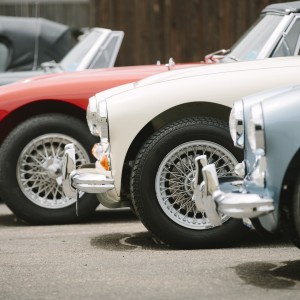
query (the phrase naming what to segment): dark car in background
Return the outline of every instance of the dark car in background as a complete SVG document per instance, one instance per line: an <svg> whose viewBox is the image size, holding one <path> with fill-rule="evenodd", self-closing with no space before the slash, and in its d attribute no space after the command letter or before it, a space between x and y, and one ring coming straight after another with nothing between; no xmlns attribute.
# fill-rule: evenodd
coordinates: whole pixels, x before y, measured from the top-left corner
<svg viewBox="0 0 300 300"><path fill-rule="evenodd" d="M45 74L67 71L77 71L86 69L107 68L114 66L124 35L123 31L114 31L104 28L82 28L79 35L77 44L72 36L70 28L64 25L43 19L35 18L1 17L0 20L0 73L0 85L8 84L20 80Z"/></svg>
<svg viewBox="0 0 300 300"><path fill-rule="evenodd" d="M69 26L42 18L0 16L0 72L26 71L37 70L43 62L51 61L52 60L59 61L74 47L77 42L77 37L73 32Z"/></svg>

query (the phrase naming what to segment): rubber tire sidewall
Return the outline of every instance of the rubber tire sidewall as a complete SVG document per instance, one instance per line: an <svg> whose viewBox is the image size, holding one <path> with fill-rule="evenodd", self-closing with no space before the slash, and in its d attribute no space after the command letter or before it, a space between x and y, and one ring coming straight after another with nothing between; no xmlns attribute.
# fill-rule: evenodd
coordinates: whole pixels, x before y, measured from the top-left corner
<svg viewBox="0 0 300 300"><path fill-rule="evenodd" d="M289 207L289 212L288 217L289 215L292 217L287 219L288 224L286 224L286 230L288 230L288 235L296 247L300 248L300 175L298 175L294 187L292 201L291 205Z"/></svg>
<svg viewBox="0 0 300 300"><path fill-rule="evenodd" d="M221 247L227 245L235 240L243 233L244 227L241 220L235 219L230 219L221 226L205 230L194 230L183 227L171 220L163 211L157 199L155 191L155 178L160 164L167 154L173 149L179 145L187 142L199 140L207 140L221 145L227 149L239 160L241 160L241 152L233 146L232 141L225 123L217 122L218 126L213 125L214 119L208 119L190 118L175 123L156 133L149 144L146 143L138 156L138 160L131 183L133 202L138 215L145 226L149 230L159 239L163 242L177 248L194 248Z"/></svg>
<svg viewBox="0 0 300 300"><path fill-rule="evenodd" d="M36 224L59 224L76 222L81 221L94 212L99 203L94 194L84 194L80 199L78 205L79 216L76 215L76 204L74 203L67 207L56 209L48 209L37 205L27 198L22 191L19 186L16 175L16 170L17 162L22 151L27 144L33 139L41 135L51 133L58 133L67 135L75 139L83 146L88 154L95 141L94 137L90 133L85 123L77 119L67 115L59 114L45 114L27 120L14 129L5 140L0 149L0 184L1 198L14 213L18 217L29 223Z"/></svg>

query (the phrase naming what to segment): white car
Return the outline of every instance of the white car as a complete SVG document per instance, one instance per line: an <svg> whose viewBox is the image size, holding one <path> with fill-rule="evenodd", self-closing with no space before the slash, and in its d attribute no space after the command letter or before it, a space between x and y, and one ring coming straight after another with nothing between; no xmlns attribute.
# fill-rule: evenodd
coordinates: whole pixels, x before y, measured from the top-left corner
<svg viewBox="0 0 300 300"><path fill-rule="evenodd" d="M75 197L77 190L90 193L96 193L99 200L106 207L117 207L132 206L143 223L159 240L172 246L186 248L219 246L231 241L237 240L239 235L245 231L241 221L222 215L223 226L215 227L210 223L203 211L198 211L192 198L194 187L193 179L195 172L194 158L199 155L206 154L209 163L215 162L218 174L231 176L235 166L243 157L242 152L234 147L228 129L228 119L232 104L242 96L270 88L300 83L300 57L289 57L223 64L177 70L152 76L138 82L124 85L97 94L89 100L87 119L90 130L93 135L100 137L100 143L94 146L93 153L97 160L94 167L87 166L75 171L75 152L70 144L65 153L64 192L71 197Z"/></svg>

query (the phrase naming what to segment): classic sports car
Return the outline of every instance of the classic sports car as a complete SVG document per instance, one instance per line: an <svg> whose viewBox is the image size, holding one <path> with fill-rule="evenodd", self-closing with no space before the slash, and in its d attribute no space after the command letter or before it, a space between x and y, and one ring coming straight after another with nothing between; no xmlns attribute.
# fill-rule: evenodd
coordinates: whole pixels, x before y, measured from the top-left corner
<svg viewBox="0 0 300 300"><path fill-rule="evenodd" d="M75 152L70 145L66 151L63 185L65 193L71 197L75 197L78 190L89 193L96 193L100 202L108 207L132 205L143 223L158 239L173 246L185 248L215 246L236 239L241 229L239 220L231 219L226 215L222 216L223 226L213 227L206 217L205 212L198 210L193 200L194 160L196 156L206 154L209 162L217 164L219 174L232 175L235 166L242 157L242 153L232 145L227 125L230 108L234 101L245 95L269 88L290 84L299 84L300 80L297 76L300 69L300 57L290 57L224 64L216 64L209 67L193 67L152 76L138 82L125 85L101 92L90 98L87 113L88 126L92 134L100 138L100 142L93 147L93 155L97 160L93 168L90 166L75 170Z"/></svg>
<svg viewBox="0 0 300 300"><path fill-rule="evenodd" d="M79 206L79 217L76 216L75 199L67 198L62 191L62 158L65 144L73 142L77 150L77 165L88 162L91 160L90 149L95 141L90 134L86 124L85 112L89 97L93 95L98 91L143 78L156 73L167 71L168 67L164 65L138 67L123 67L108 69L88 70L41 76L5 86L0 88L0 139L1 143L0 152L0 192L1 198L18 217L31 223L38 224L67 223L81 220L95 210L99 203L94 196L86 194L82 196Z"/></svg>
<svg viewBox="0 0 300 300"><path fill-rule="evenodd" d="M299 114L300 106L300 85L267 91L259 94L246 97L236 102L233 107L230 119L230 127L231 135L235 145L244 148L245 159L237 168L239 177L224 182L222 176L218 179L215 164L201 165L198 169L201 178L200 170L202 169L204 181L202 185L202 196L196 198L200 205L205 204L208 217L216 226L221 224L220 214L225 214L237 218L257 218L252 220L255 227L266 232L272 232L284 229L296 246L300 248L300 178L299 174L300 156Z"/></svg>
<svg viewBox="0 0 300 300"><path fill-rule="evenodd" d="M41 63L52 60L59 61L64 57L71 48L75 45L77 41L68 26L55 22L41 18L14 17L0 16L0 72L9 71L16 71L35 70L40 67Z"/></svg>
<svg viewBox="0 0 300 300"><path fill-rule="evenodd" d="M106 68L113 67L123 39L124 33L121 31L113 31L109 29L101 28L93 28L84 30L84 32L80 37L80 41L57 62L52 59L51 61L42 63L39 68L33 68L33 70L27 71L18 71L10 72L9 70L0 74L0 85L8 84L20 80L49 73L56 73L66 71L77 71L87 69ZM49 25L53 25L52 23L45 25L43 20L43 27L47 27L48 32L52 32L52 28L49 29ZM0 44L0 49L4 51L3 56L4 58L4 53L9 50ZM39 44L42 50L44 49L45 45L41 42ZM18 67L17 62L9 68ZM48 46L48 50L58 46ZM23 39L18 38L19 41L24 43ZM21 56L17 61L22 59L25 56ZM21 55L15 51L15 55Z"/></svg>
<svg viewBox="0 0 300 300"><path fill-rule="evenodd" d="M171 60L168 65L115 68L104 70L93 70L70 73L46 75L0 88L0 194L2 199L19 218L35 224L64 223L80 220L92 212L99 202L92 200L90 195L86 194L81 197L78 206L79 217L76 216L75 199L67 197L62 190L62 158L64 145L71 142L75 144L77 151L77 165L88 163L91 158L89 154L91 146L94 142L85 123L85 111L89 97L100 91L123 84L136 81L151 75L171 69L170 76L177 69L193 65L174 65ZM283 31L288 35L298 17L298 10L294 10L288 13L284 10L280 13L273 13L273 9L265 9L260 20L233 48L220 62L234 61L231 56L249 59L268 57L276 54L277 50L284 41ZM193 109L194 104L178 112L178 107L167 112L173 117L162 114L161 118L168 117L162 121L157 118L158 122L144 129L139 144L144 141L153 129L157 130L164 124L180 117L184 113L187 117ZM216 111L210 109L214 106L206 105L202 110L202 115L214 117L220 114L225 120L230 109L224 105L215 104ZM103 205L113 206L128 205L128 202L106 203L102 200ZM257 43L258 33L265 36L261 40L261 44ZM216 93L219 82L215 82L212 88ZM204 74L211 66L207 67L202 64ZM160 94L157 99L151 99L149 104L162 98ZM216 56L210 55L207 60L215 60ZM209 99L212 104L219 99ZM164 101L160 101L158 109L163 105ZM130 198L129 190L124 190L126 194ZM294 54L298 46L290 53ZM172 90L165 98L173 94ZM195 110L192 115L199 115ZM271 34L274 29L277 34ZM187 92L183 99L187 99ZM142 111L141 117L146 112ZM252 53L251 57L246 53ZM206 228L205 224L200 228Z"/></svg>

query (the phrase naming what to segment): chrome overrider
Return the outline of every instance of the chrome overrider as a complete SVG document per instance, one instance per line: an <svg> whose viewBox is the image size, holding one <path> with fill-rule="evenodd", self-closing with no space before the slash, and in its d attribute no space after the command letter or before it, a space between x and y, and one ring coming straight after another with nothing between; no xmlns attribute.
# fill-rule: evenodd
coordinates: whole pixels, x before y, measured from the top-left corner
<svg viewBox="0 0 300 300"><path fill-rule="evenodd" d="M73 144L67 144L65 147L65 151L63 159L63 190L67 197L73 198L77 198L77 190L84 192L91 193L104 193L114 188L114 180L106 177L105 175L101 174L97 168L88 168L76 169L75 148Z"/></svg>
<svg viewBox="0 0 300 300"><path fill-rule="evenodd" d="M257 160L256 163L254 172L246 176L244 180L241 177L239 180L233 179L228 181L228 177L224 183L220 177L221 184L217 176L216 168L214 164L207 164L207 160L205 156L199 156L195 159L196 169L196 173L194 181L194 192L193 201L195 201L196 206L199 211L205 211L207 217L214 226L219 226L222 224L220 215L224 214L230 217L237 218L255 218L271 212L274 210L273 200L269 198L264 198L254 193L247 193L245 186L247 186L253 179L252 175L253 173L255 178L257 172L263 172L265 164L262 160ZM238 164L237 169L243 168L243 164Z"/></svg>
<svg viewBox="0 0 300 300"><path fill-rule="evenodd" d="M78 192L95 193L99 201L105 206L111 208L115 208L129 206L128 201L119 201L119 195L117 195L113 178L111 172L110 148L108 119L107 106L105 98L98 101L98 94L89 99L89 103L87 109L87 123L90 130L91 134L99 138L100 142L95 144L91 152L97 161L92 165L83 165L76 169L76 153L73 145L69 144L65 146L65 151L63 159L63 190L66 196L71 197L78 197ZM124 87L128 89L128 85Z"/></svg>

